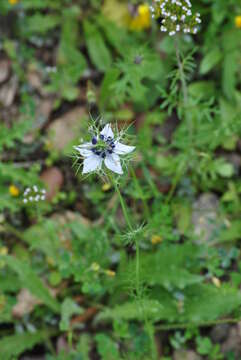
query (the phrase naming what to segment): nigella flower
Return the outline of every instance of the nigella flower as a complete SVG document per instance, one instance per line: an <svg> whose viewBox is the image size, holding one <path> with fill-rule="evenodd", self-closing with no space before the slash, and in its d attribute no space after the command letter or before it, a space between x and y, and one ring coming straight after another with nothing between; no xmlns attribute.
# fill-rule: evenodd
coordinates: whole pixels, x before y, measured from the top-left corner
<svg viewBox="0 0 241 360"><path fill-rule="evenodd" d="M120 142L118 137L115 138L110 124L107 124L99 134L94 134L92 138L91 142L85 143L81 145L74 147L84 159L83 164L83 169L82 173L85 174L96 171L100 170L102 168L103 162L108 169L118 174L123 174L123 171L121 163L120 155L125 155L132 152L136 147L124 145Z"/></svg>

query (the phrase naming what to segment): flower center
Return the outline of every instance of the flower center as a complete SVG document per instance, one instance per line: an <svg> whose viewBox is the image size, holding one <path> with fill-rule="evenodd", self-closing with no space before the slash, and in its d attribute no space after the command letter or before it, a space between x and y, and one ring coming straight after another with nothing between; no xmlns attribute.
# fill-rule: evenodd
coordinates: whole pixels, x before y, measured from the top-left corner
<svg viewBox="0 0 241 360"><path fill-rule="evenodd" d="M107 154L112 154L114 150L115 147L114 140L112 137L105 137L105 136L101 134L99 138L99 139L95 136L93 137L91 142L92 142L93 147L91 149L93 153L104 158L105 158Z"/></svg>

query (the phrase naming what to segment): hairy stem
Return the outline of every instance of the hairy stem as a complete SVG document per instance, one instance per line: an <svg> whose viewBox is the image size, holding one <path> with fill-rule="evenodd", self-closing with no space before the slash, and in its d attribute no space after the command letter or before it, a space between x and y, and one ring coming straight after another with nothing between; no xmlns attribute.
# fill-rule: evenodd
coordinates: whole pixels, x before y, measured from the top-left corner
<svg viewBox="0 0 241 360"><path fill-rule="evenodd" d="M182 86L183 98L184 102L184 106L185 110L188 103L188 95L187 84L186 82L184 68L183 63L182 61L180 52L179 43L177 38L175 38L175 45L177 62L180 74L180 77Z"/></svg>
<svg viewBox="0 0 241 360"><path fill-rule="evenodd" d="M135 285L138 307L139 305L141 312L143 308L142 303L142 299L140 281L140 253L139 240L135 238L136 256L136 264ZM150 339L151 346L152 358L153 360L157 360L158 358L157 351L155 343L155 333L152 322L148 320L150 319L145 318L145 327ZM111 179L119 198L125 220L128 227L130 231L133 231L133 229L129 216L125 201L120 191L119 186L115 180L116 179ZM134 172L134 170L133 169L132 172L132 176ZM138 182L138 186L140 186L139 184Z"/></svg>
<svg viewBox="0 0 241 360"><path fill-rule="evenodd" d="M126 223L128 226L130 231L134 230L133 229L132 226L127 209L125 202L122 196L120 191L119 186L116 182L117 181L113 180L112 181L114 184L115 189L118 195L122 210Z"/></svg>
<svg viewBox="0 0 241 360"><path fill-rule="evenodd" d="M189 103L188 92L187 81L186 83L184 64L182 60L181 55L178 39L176 36L175 41L175 45L177 62L179 70L181 83L182 86L183 102L184 117L187 123L189 134L189 146L191 146L193 137L193 126L192 119L188 110Z"/></svg>
<svg viewBox="0 0 241 360"><path fill-rule="evenodd" d="M185 329L193 327L208 327L221 324L235 324L239 322L240 322L241 318L234 319L228 318L229 319L224 319L209 321L205 322L189 323L172 324L168 325L158 325L157 328L159 330L166 330L164 331L179 329Z"/></svg>

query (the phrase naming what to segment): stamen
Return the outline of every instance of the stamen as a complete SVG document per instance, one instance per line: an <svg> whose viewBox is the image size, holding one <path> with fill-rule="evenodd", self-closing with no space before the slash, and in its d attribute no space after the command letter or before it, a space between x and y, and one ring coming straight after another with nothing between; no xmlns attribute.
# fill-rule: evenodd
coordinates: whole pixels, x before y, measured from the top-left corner
<svg viewBox="0 0 241 360"><path fill-rule="evenodd" d="M94 136L92 139L92 144L95 145L97 144L97 138Z"/></svg>

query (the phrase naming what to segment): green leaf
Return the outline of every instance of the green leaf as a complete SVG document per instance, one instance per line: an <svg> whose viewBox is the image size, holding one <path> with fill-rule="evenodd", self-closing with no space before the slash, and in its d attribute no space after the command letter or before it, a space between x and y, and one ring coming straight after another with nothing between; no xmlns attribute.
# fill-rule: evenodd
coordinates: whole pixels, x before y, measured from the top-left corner
<svg viewBox="0 0 241 360"><path fill-rule="evenodd" d="M223 56L221 51L219 48L215 48L211 50L203 59L200 66L200 72L203 76L204 75L213 69L221 60Z"/></svg>
<svg viewBox="0 0 241 360"><path fill-rule="evenodd" d="M18 140L22 140L22 139L26 133L30 130L33 124L33 120L28 121L24 120L25 121L21 120L21 121L14 123L12 127L11 128L7 128L4 124L0 124L0 149L1 153L4 147L8 148L12 148L16 145L15 141Z"/></svg>
<svg viewBox="0 0 241 360"><path fill-rule="evenodd" d="M102 360L111 360L113 359L118 360L119 358L119 354L117 344L106 335L104 334L99 334L95 336L95 339L97 343L97 348Z"/></svg>
<svg viewBox="0 0 241 360"><path fill-rule="evenodd" d="M106 73L102 82L100 92L100 104L102 108L109 104L111 100L111 94L112 96L114 86L113 86L117 80L120 74L120 70L116 68L112 68L107 72Z"/></svg>
<svg viewBox="0 0 241 360"><path fill-rule="evenodd" d="M126 52L129 49L126 47L131 46L131 37L125 29L125 28L117 26L115 22L109 20L102 16L98 16L96 19L97 22L103 31L110 44L119 54L124 56ZM119 8L119 3L118 6Z"/></svg>
<svg viewBox="0 0 241 360"><path fill-rule="evenodd" d="M35 273L30 266L11 256L3 256L6 263L13 271L17 273L19 277L23 287L27 288L30 292L55 312L59 312L60 308L59 304L52 296L47 288L43 284L41 280Z"/></svg>
<svg viewBox="0 0 241 360"><path fill-rule="evenodd" d="M185 294L186 300L184 304L184 310L182 315L181 313L179 318L181 322L189 321L193 323L211 321L223 316L229 315L236 309L241 305L241 294L240 290L235 289L227 285L228 286L223 285L220 289L212 285L200 284L186 289Z"/></svg>
<svg viewBox="0 0 241 360"><path fill-rule="evenodd" d="M231 52L226 54L224 58L223 67L222 85L223 91L227 98L232 99L234 98L235 89L237 81L237 76L236 76L238 69L238 61L239 51L233 51Z"/></svg>
<svg viewBox="0 0 241 360"><path fill-rule="evenodd" d="M23 31L25 35L33 35L34 33L43 35L52 30L58 26L60 22L60 17L55 15L43 15L40 13L35 13L34 15L26 17L25 22L26 22L23 28Z"/></svg>
<svg viewBox="0 0 241 360"><path fill-rule="evenodd" d="M48 332L44 331L38 331L34 333L23 333L10 336L2 338L0 341L0 345L1 359L8 360L13 360L13 357L17 357L27 350L31 350L34 346L46 340L46 339L49 335Z"/></svg>
<svg viewBox="0 0 241 360"><path fill-rule="evenodd" d="M102 35L101 34L99 30L94 24L87 20L86 19L83 23L84 31L86 39L86 43L89 55L93 64L95 65L98 70L105 71L109 68L110 68L112 62L112 58L109 50L106 45Z"/></svg>
<svg viewBox="0 0 241 360"><path fill-rule="evenodd" d="M185 232L189 229L191 221L191 209L190 204L184 201L182 203L178 203L174 205L174 213L177 220L177 227L181 234L185 234Z"/></svg>
<svg viewBox="0 0 241 360"><path fill-rule="evenodd" d="M64 302L61 305L61 314L60 329L63 331L67 331L69 330L70 322L70 318L71 318L73 314L81 314L83 311L73 300L69 298L65 298Z"/></svg>
<svg viewBox="0 0 241 360"><path fill-rule="evenodd" d="M241 294L240 290L224 285L220 288L207 284L196 284L187 288L182 292L177 294L180 295L179 300L170 293L159 287L149 290L149 296L153 299L144 299L140 302L128 302L116 306L112 309L108 308L98 315L98 320L135 320L144 321L147 317L153 321L165 320L169 323L176 322L181 324L188 323L191 325L212 321L223 316L229 315L241 305Z"/></svg>
<svg viewBox="0 0 241 360"><path fill-rule="evenodd" d="M230 227L229 227L221 232L219 240L219 244L221 242L226 242L239 240L240 239L241 229L241 222L237 220L237 221L232 222Z"/></svg>
<svg viewBox="0 0 241 360"><path fill-rule="evenodd" d="M199 99L197 98L209 99L215 96L215 83L212 81L196 81L198 82L193 82L193 83L189 85L188 90L191 96L194 98Z"/></svg>
<svg viewBox="0 0 241 360"><path fill-rule="evenodd" d="M220 165L217 170L220 176L221 175L223 177L228 178L232 177L234 173L234 168L232 164L226 163L224 163Z"/></svg>
<svg viewBox="0 0 241 360"><path fill-rule="evenodd" d="M141 302L141 306L138 306L137 302L127 302L123 304L115 306L113 309L109 308L102 311L97 317L98 321L108 320L112 319L113 320L137 320L135 319L144 320L147 318L154 319L152 318L159 319L168 319L171 315L175 314L175 307L170 301L165 305L165 299L164 295L162 299L163 303L161 303L156 300L151 300L145 299Z"/></svg>
<svg viewBox="0 0 241 360"><path fill-rule="evenodd" d="M187 244L183 245L163 246L157 253L146 253L141 256L140 265L140 279L144 284L155 285L160 285L169 290L175 288L182 289L193 284L203 282L203 277L198 274L192 273L193 269L191 264L196 260L198 264L198 257L201 250L197 247ZM128 281L131 282L135 277L135 261L129 261L129 263L125 265L125 271L119 271L118 276L121 283L122 281L125 286Z"/></svg>

